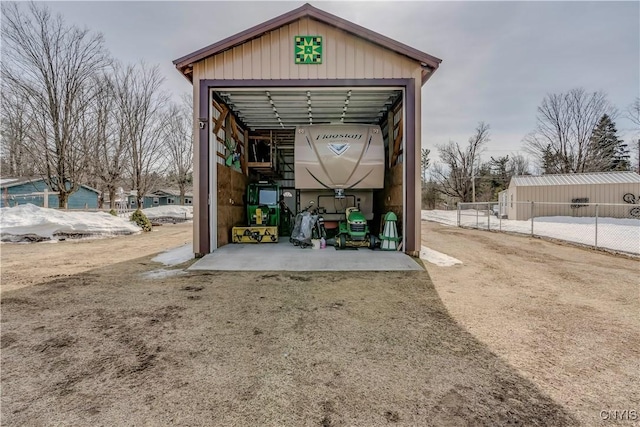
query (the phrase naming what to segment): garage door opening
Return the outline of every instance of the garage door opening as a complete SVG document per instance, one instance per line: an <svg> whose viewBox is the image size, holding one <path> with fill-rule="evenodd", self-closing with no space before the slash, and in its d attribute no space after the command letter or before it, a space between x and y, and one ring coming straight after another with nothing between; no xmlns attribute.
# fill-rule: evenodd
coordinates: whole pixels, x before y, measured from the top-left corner
<svg viewBox="0 0 640 427"><path fill-rule="evenodd" d="M211 107L210 129L217 180L217 207L211 218L213 230L217 228L215 247L221 247L233 241L233 227L250 225L256 218L247 209L247 201L254 199L246 193L248 184L257 182L277 184L278 192L289 211L294 214L314 203L323 218L331 239L340 221L344 219L347 208L358 207L366 217L371 234L377 236L381 234L384 214L391 211L398 217L398 231L402 236L404 211L403 188L404 128L403 89L399 87L369 88L348 87L314 88L295 87L291 88L215 88L210 91ZM359 189L346 188L336 197L335 191L322 181L314 191L301 184L300 172L296 182L296 138L296 130L313 132L317 129L338 131L358 129L359 125L372 125L384 148L377 155L384 171L380 184L370 189L363 182L357 182ZM286 209L281 209L279 225L280 237L288 239L291 229L286 219ZM334 174L340 171L327 171Z"/></svg>

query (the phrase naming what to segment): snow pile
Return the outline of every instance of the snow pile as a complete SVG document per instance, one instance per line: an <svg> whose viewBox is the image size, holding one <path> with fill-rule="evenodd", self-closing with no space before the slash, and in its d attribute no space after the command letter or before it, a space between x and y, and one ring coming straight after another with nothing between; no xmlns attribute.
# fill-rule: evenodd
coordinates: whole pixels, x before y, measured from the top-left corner
<svg viewBox="0 0 640 427"><path fill-rule="evenodd" d="M420 258L435 265L443 267L447 267L462 263L461 261L455 258L449 256L440 252L436 251L425 246L421 246Z"/></svg>
<svg viewBox="0 0 640 427"><path fill-rule="evenodd" d="M163 206L160 206L143 209L142 212L151 220L168 219L185 221L193 219L193 206L173 205L167 205Z"/></svg>
<svg viewBox="0 0 640 427"><path fill-rule="evenodd" d="M151 260L165 265L170 266L181 264L194 258L193 248L191 243L187 243L187 244L164 252L158 255Z"/></svg>
<svg viewBox="0 0 640 427"><path fill-rule="evenodd" d="M60 237L98 237L137 233L141 231L139 227L125 219L113 216L105 212L70 212L38 207L31 204L0 208L0 236L2 241L18 242L23 241L33 241L54 239Z"/></svg>
<svg viewBox="0 0 640 427"><path fill-rule="evenodd" d="M552 217L534 217L533 226L534 235L547 237L592 246L596 245L596 232L595 217L577 217L556 216ZM635 254L640 254L640 220L631 218L612 218L598 217L597 242L598 247ZM486 215L486 211L462 210L460 217L461 226L472 227L487 230L512 232L526 234L531 234L531 220L512 220L504 219L500 220L496 217ZM422 220L427 220L449 225L457 225L458 212L454 210L450 211L437 210L429 211L423 210L421 214Z"/></svg>

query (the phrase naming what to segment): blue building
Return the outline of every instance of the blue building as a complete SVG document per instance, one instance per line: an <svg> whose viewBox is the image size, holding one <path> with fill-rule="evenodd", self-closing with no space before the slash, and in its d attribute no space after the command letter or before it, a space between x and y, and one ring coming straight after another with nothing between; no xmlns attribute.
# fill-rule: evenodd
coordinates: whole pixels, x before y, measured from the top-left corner
<svg viewBox="0 0 640 427"><path fill-rule="evenodd" d="M180 205L180 198L179 191L175 189L162 189L146 195L143 198L143 208L147 208L159 206L172 205ZM128 206L133 209L137 208L136 201L136 195L135 190L132 190L128 197ZM184 205L190 206L193 202L193 196L192 192L188 191L185 194L185 198Z"/></svg>
<svg viewBox="0 0 640 427"><path fill-rule="evenodd" d="M0 207L15 206L21 204L32 204L42 207L45 205L44 200L44 194L45 190L53 192L46 184L42 178L35 177L18 177L14 178L0 178ZM79 189L68 197L68 209L96 209L98 206L99 191L85 185L81 185ZM48 195L48 208L58 208L58 197L55 193Z"/></svg>

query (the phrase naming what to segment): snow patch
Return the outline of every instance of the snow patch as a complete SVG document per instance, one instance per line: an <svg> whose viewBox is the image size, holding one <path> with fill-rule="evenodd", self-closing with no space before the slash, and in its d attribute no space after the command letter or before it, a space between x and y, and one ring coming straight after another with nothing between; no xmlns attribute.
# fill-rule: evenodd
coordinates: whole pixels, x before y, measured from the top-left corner
<svg viewBox="0 0 640 427"><path fill-rule="evenodd" d="M148 279L159 279L187 274L184 270L176 269L172 270L166 269L158 269L156 270L149 271L141 274L142 277Z"/></svg>
<svg viewBox="0 0 640 427"><path fill-rule="evenodd" d="M533 227L534 235L548 237L591 246L595 246L595 217L578 217L554 216L552 217L535 217ZM640 254L640 220L631 218L616 218L598 217L598 247L635 254ZM461 226L504 231L525 234L531 234L531 221L499 219L494 216L487 216L485 212L479 212L464 210L460 216ZM422 220L432 221L447 225L457 226L457 211L431 210L422 210L421 215Z"/></svg>
<svg viewBox="0 0 640 427"><path fill-rule="evenodd" d="M420 258L426 261L441 267L447 267L459 264L463 263L457 259L440 252L436 251L425 246L421 246Z"/></svg>
<svg viewBox="0 0 640 427"><path fill-rule="evenodd" d="M143 209L142 211L149 219L166 218L172 218L182 220L193 220L193 206L173 205L166 205L164 206L160 206Z"/></svg>
<svg viewBox="0 0 640 427"><path fill-rule="evenodd" d="M105 212L71 212L39 207L32 204L25 204L12 207L0 208L0 233L3 241L17 241L22 236L37 236L47 239L54 239L59 236L80 237L100 237L139 233L141 229L135 224L125 219L113 216Z"/></svg>
<svg viewBox="0 0 640 427"><path fill-rule="evenodd" d="M181 264L194 258L193 248L191 242L176 248L171 249L160 254L153 258L152 261L160 263L169 266Z"/></svg>
<svg viewBox="0 0 640 427"><path fill-rule="evenodd" d="M5 179L0 179L0 185L5 185L14 182L18 181L18 179L14 178L3 178Z"/></svg>

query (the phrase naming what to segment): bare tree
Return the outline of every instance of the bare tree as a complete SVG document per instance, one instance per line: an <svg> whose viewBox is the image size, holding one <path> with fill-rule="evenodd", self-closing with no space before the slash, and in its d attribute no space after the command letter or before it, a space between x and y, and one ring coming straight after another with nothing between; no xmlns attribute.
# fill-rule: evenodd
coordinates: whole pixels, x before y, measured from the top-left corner
<svg viewBox="0 0 640 427"><path fill-rule="evenodd" d="M636 152L636 158L634 163L636 172L640 173L640 97L636 97L633 103L627 108L626 113L626 117L633 123L635 127L634 132L635 139L632 143L633 150Z"/></svg>
<svg viewBox="0 0 640 427"><path fill-rule="evenodd" d="M127 141L127 154L129 158L129 170L133 189L137 192L137 206L142 207L144 195L153 189L159 175L157 171L162 167L163 155L161 134L162 128L163 109L167 99L165 94L160 91L164 79L161 77L157 66L150 67L143 63L138 65L131 65L124 67L117 67L114 82L116 97L116 103L122 122L122 131Z"/></svg>
<svg viewBox="0 0 640 427"><path fill-rule="evenodd" d="M457 198L463 202L470 202L474 199L473 182L474 174L478 167L478 157L484 147L489 140L489 125L481 121L476 128L475 134L469 139L467 147L460 147L458 143L450 141L447 145L438 146L439 155L442 162L434 167L433 172L436 180L439 185L440 191L449 196Z"/></svg>
<svg viewBox="0 0 640 427"><path fill-rule="evenodd" d="M636 131L640 131L640 97L636 97L634 101L627 109L626 115L629 120L636 126Z"/></svg>
<svg viewBox="0 0 640 427"><path fill-rule="evenodd" d="M187 187L191 184L191 175L193 163L193 138L192 115L192 104L191 97L187 96L182 99L181 105L172 104L166 114L166 119L164 120L163 139L167 152L169 164L169 171L179 190L180 194L180 203L185 204L185 195Z"/></svg>
<svg viewBox="0 0 640 427"><path fill-rule="evenodd" d="M5 82L12 86L33 113L31 124L35 132L33 144L29 144L30 152L39 160L40 172L50 188L59 193L59 207L66 207L69 195L78 189L81 183L87 154L79 142L81 120L96 94L89 87L94 75L105 67L109 62L102 35L93 33L88 30L66 24L60 15L53 17L46 7L30 3L26 13L15 3L2 3L2 34L3 48L2 77Z"/></svg>
<svg viewBox="0 0 640 427"><path fill-rule="evenodd" d="M96 87L99 88L101 94L94 103L95 131L94 138L95 142L94 147L95 152L92 169L100 187L108 193L110 209L116 209L116 190L124 175L127 164L127 159L126 155L129 142L125 112L118 108L115 83L115 77L111 74L105 74L96 79Z"/></svg>
<svg viewBox="0 0 640 427"><path fill-rule="evenodd" d="M510 172L511 176L516 175L525 175L530 174L529 165L529 159L520 153L513 153L509 155L508 169Z"/></svg>
<svg viewBox="0 0 640 427"><path fill-rule="evenodd" d="M29 125L31 113L27 105L20 94L13 93L12 88L3 81L0 96L0 132L2 157L1 168L2 175L21 176L30 176L35 174L35 163L32 157L27 150L28 146L32 143Z"/></svg>
<svg viewBox="0 0 640 427"><path fill-rule="evenodd" d="M545 173L574 173L590 171L597 169L597 165L592 164L596 157L591 154L594 148L590 140L593 132L600 118L605 114L611 115L615 113L614 109L608 101L605 94L601 92L587 93L582 87L565 93L547 95L538 109L536 129L525 138L525 148L538 162Z"/></svg>

